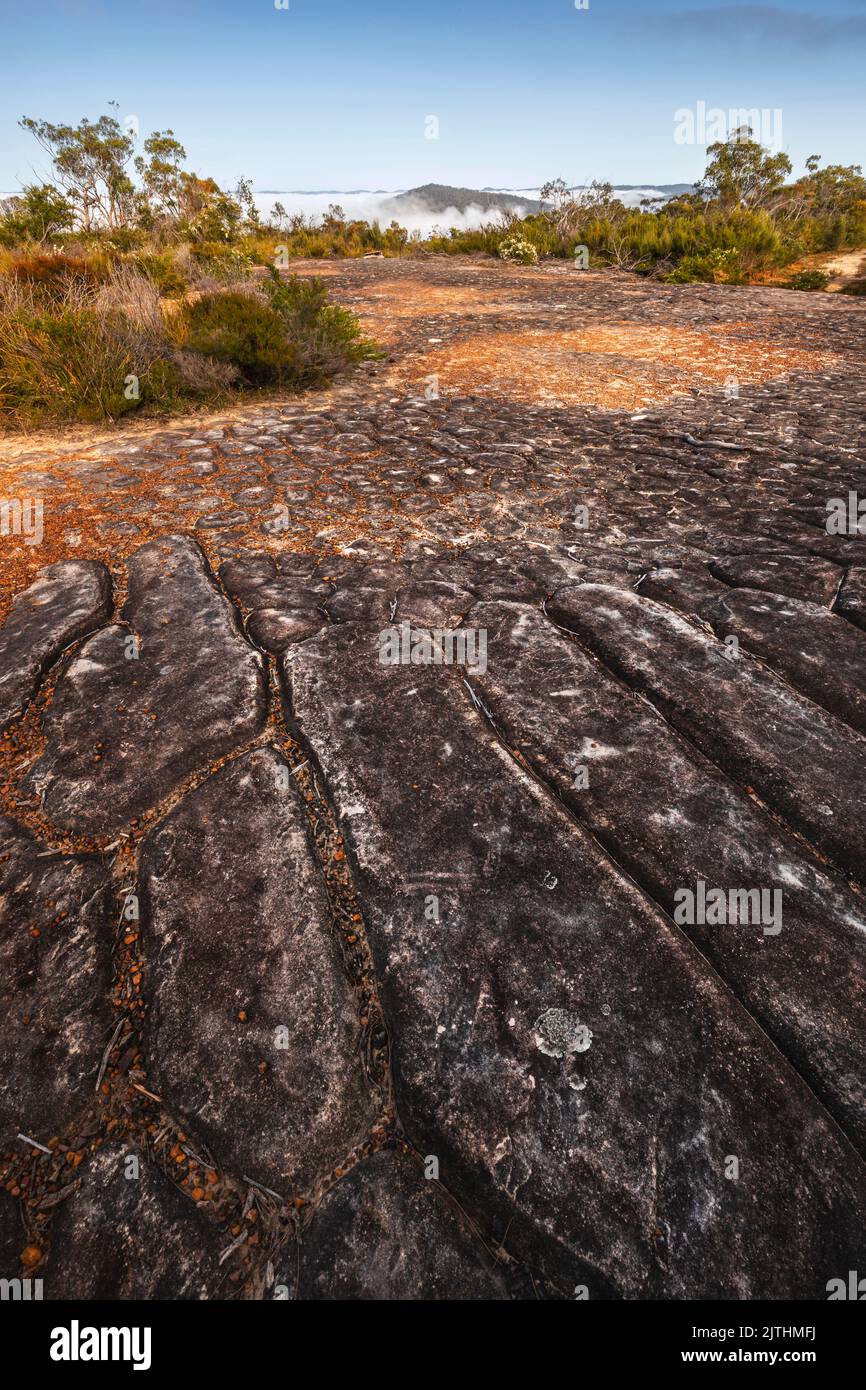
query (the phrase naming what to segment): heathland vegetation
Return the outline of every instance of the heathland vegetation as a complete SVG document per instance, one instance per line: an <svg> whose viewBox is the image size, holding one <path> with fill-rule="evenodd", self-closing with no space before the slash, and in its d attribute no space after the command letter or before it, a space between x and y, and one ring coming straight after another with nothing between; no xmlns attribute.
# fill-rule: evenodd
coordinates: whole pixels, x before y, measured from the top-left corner
<svg viewBox="0 0 866 1390"><path fill-rule="evenodd" d="M823 166L816 155L796 181L786 155L769 153L743 129L709 148L706 175L692 191L660 205L626 208L606 183L575 192L558 178L542 188L543 205L523 218L501 208L491 222L474 230L443 229L424 239L400 226L348 219L337 205L318 221L290 214L277 202L263 219L246 179L229 192L186 168L186 152L171 130L153 132L140 144L113 111L72 127L26 117L22 122L51 161L52 178L0 203L0 424L17 429L64 419L114 418L131 410L175 408L185 402L222 400L230 393L270 386L294 391L325 382L348 363L376 353L353 314L330 302L322 282L283 274L294 258L480 253L531 264L548 257L577 258L579 265L607 265L669 281L703 280L739 284L793 267L786 283L800 289L822 289L827 280L821 270L796 264L821 253L866 246L866 184L859 166Z"/></svg>

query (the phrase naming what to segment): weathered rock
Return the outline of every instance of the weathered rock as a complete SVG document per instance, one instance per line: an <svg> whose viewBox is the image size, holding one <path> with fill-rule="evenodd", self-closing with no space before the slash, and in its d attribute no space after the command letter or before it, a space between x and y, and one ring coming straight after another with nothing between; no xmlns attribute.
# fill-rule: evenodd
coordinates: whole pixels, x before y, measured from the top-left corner
<svg viewBox="0 0 866 1390"><path fill-rule="evenodd" d="M386 623L390 617L392 604L396 602L399 581L396 581L394 590L390 594L386 588L353 586L339 589L335 595L324 602L323 607L332 621L336 623L375 621Z"/></svg>
<svg viewBox="0 0 866 1390"><path fill-rule="evenodd" d="M396 622L408 621L423 627L451 629L458 626L475 601L473 594L455 585L435 582L407 586L398 593L395 617Z"/></svg>
<svg viewBox="0 0 866 1390"><path fill-rule="evenodd" d="M859 828L866 777L866 743L863 738L745 655L730 659L724 646L675 612L633 592L600 585L582 585L560 591L546 609L558 624L578 634L606 663L639 691L648 693L667 719L743 787L753 787L760 797L843 868L866 882L866 848Z"/></svg>
<svg viewBox="0 0 866 1390"><path fill-rule="evenodd" d="M836 610L849 621L866 630L866 567L853 567L846 576L841 586L835 606Z"/></svg>
<svg viewBox="0 0 866 1390"><path fill-rule="evenodd" d="M0 631L0 730L19 714L25 703L34 693L40 678L67 646L89 633L109 617L111 610L111 581L107 570L101 563L68 561L45 567L30 587L15 596L7 621Z"/></svg>
<svg viewBox="0 0 866 1390"><path fill-rule="evenodd" d="M45 718L46 750L30 775L30 784L42 794L44 808L56 824L94 834L111 834L155 806L191 772L224 755L254 736L263 726L266 708L266 681L261 657L243 640L235 612L215 587L200 549L189 539L176 537L152 542L135 553L129 561L129 597L122 613L129 629L113 625L88 640L65 669Z"/></svg>
<svg viewBox="0 0 866 1390"><path fill-rule="evenodd" d="M110 882L97 860L88 857L45 854L27 830L10 819L0 818L0 1067L0 1143L9 1148L20 1132L43 1143L60 1132L91 1099L112 1016L109 1001L114 914Z"/></svg>
<svg viewBox="0 0 866 1390"><path fill-rule="evenodd" d="M866 635L830 612L827 607L771 593L742 589L732 590L705 614L719 637L736 636L741 645L779 672L798 690L862 733L866 733Z"/></svg>
<svg viewBox="0 0 866 1390"><path fill-rule="evenodd" d="M427 1180L419 1162L397 1152L382 1152L360 1163L327 1194L304 1235L300 1253L299 1297L303 1300L488 1300L509 1297L500 1270L472 1228L436 1182Z"/></svg>
<svg viewBox="0 0 866 1390"><path fill-rule="evenodd" d="M818 603L831 604L843 575L838 566L821 558L796 555L747 555L716 560L711 568L715 574L729 584L754 589L774 591L788 596Z"/></svg>
<svg viewBox="0 0 866 1390"><path fill-rule="evenodd" d="M585 1282L592 1296L821 1297L827 1278L860 1250L866 1205L865 1170L814 1098L686 939L507 754L478 715L453 670L379 665L376 628L334 628L283 658L293 711L329 782L353 860L391 1034L398 1109L416 1150L439 1158L444 1183L493 1228L509 1231L507 1247L568 1289ZM725 1157L735 1153L741 1161L740 1181L725 1180Z"/></svg>
<svg viewBox="0 0 866 1390"><path fill-rule="evenodd" d="M246 598L260 587L272 581L276 575L276 566L274 557L268 554L241 555L235 560L226 561L220 566L219 573L220 580L231 594Z"/></svg>
<svg viewBox="0 0 866 1390"><path fill-rule="evenodd" d="M662 603L666 603L684 613L704 617L709 607L717 600L731 594L731 588L710 575L707 570L681 569L663 567L646 575L637 587L637 592Z"/></svg>
<svg viewBox="0 0 866 1390"><path fill-rule="evenodd" d="M259 749L226 765L181 802L143 842L141 862L143 921L150 998L149 1041L153 1081L162 1097L202 1133L222 1162L280 1192L306 1186L327 1173L364 1137L373 1117L373 1103L364 1086L357 1009L345 977L320 871L311 851L304 814L287 764L273 749Z"/></svg>
<svg viewBox="0 0 866 1390"><path fill-rule="evenodd" d="M44 1271L44 1298L51 1300L200 1300L224 1296L228 1268L219 1266L220 1240L218 1229L159 1170L152 1161L137 1149L116 1143L101 1150L83 1168L81 1188L58 1207L53 1222L51 1250Z"/></svg>
<svg viewBox="0 0 866 1390"><path fill-rule="evenodd" d="M271 653L282 653L293 643L305 640L327 625L328 621L324 614L313 607L288 609L256 608L250 615L247 625L248 634L255 643Z"/></svg>
<svg viewBox="0 0 866 1390"><path fill-rule="evenodd" d="M721 923L684 922L683 928L807 1081L866 1156L866 1021L858 1002L866 990L866 918L860 902L841 879L826 873L804 849L648 706L533 609L514 604L482 604L474 609L469 622L487 630L487 672L470 676L471 685L509 746L516 748L614 858L669 914L676 912L677 890L718 887L781 893L779 920ZM763 594L756 597L790 605L796 601ZM821 608L822 621L839 624Z"/></svg>

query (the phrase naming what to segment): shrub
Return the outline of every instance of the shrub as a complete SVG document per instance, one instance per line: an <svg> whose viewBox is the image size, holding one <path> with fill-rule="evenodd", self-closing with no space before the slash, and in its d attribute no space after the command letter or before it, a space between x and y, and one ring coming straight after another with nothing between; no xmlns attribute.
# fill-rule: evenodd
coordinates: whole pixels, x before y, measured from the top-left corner
<svg viewBox="0 0 866 1390"><path fill-rule="evenodd" d="M160 294L167 297L181 297L186 291L189 284L189 274L182 258L169 251L159 253L155 252L140 254L134 257L133 264L154 283Z"/></svg>
<svg viewBox="0 0 866 1390"><path fill-rule="evenodd" d="M10 298L8 294L0 312L0 413L10 424L39 424L56 417L87 420L118 416L139 403L125 396L127 378L145 375L126 334L117 334L110 323L88 301L70 298L50 309L33 297Z"/></svg>
<svg viewBox="0 0 866 1390"><path fill-rule="evenodd" d="M235 365L250 385L293 383L299 376L299 355L295 344L290 343L283 320L278 312L265 302L248 294L230 291L207 294L185 307L181 316L182 341L187 348Z"/></svg>
<svg viewBox="0 0 866 1390"><path fill-rule="evenodd" d="M271 306L280 316L290 340L299 347L304 369L304 384L320 382L350 363L381 356L375 344L364 338L357 316L342 306L330 303L326 284L320 279L295 276L284 279L273 268L263 288Z"/></svg>
<svg viewBox="0 0 866 1390"><path fill-rule="evenodd" d="M829 276L821 270L814 269L800 271L789 279L786 286L791 289L803 291L822 291L826 289L829 283Z"/></svg>
<svg viewBox="0 0 866 1390"><path fill-rule="evenodd" d="M36 286L51 294L63 294L72 281L92 285L105 275L99 264L84 257L57 253L49 254L38 253L32 255L15 257L9 269L13 279Z"/></svg>
<svg viewBox="0 0 866 1390"><path fill-rule="evenodd" d="M740 254L736 248L721 249L717 248L703 254L683 256L675 270L664 276L667 283L705 282L709 283L732 284L744 283L746 278L741 261Z"/></svg>
<svg viewBox="0 0 866 1390"><path fill-rule="evenodd" d="M535 246L523 237L513 235L500 242L498 250L500 258L509 262L525 265L538 265L539 256Z"/></svg>

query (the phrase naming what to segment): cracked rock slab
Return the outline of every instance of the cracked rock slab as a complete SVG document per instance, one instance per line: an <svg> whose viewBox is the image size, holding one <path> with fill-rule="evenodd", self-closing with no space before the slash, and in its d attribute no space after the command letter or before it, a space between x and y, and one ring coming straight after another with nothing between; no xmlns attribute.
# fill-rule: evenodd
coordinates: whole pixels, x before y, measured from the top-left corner
<svg viewBox="0 0 866 1390"><path fill-rule="evenodd" d="M866 991L866 917L859 899L840 878L828 873L747 796L638 698L536 610L517 604L480 604L470 620L487 631L488 670L469 679L508 745L515 748L607 849L615 860L673 916L680 887L697 891L696 884L781 893L780 930L764 934L762 922L686 923L683 928L807 1081L866 1156L866 1022L859 1002ZM757 598L790 605L796 601L761 593ZM823 622L844 626L821 609L816 609Z"/></svg>
<svg viewBox="0 0 866 1390"><path fill-rule="evenodd" d="M573 632L633 687L650 696L668 720L742 787L752 787L764 801L846 871L866 882L866 846L860 829L866 775L866 743L862 737L746 655L730 658L723 644L663 605L629 591L601 585L585 585L561 590L546 608L556 623Z"/></svg>
<svg viewBox="0 0 866 1390"><path fill-rule="evenodd" d="M851 567L842 585L835 607L847 620L861 628L866 630L866 567Z"/></svg>
<svg viewBox="0 0 866 1390"><path fill-rule="evenodd" d="M719 637L736 636L742 645L765 662L804 694L859 732L866 735L866 635L821 605L772 593L738 589L729 592L705 614Z"/></svg>
<svg viewBox="0 0 866 1390"><path fill-rule="evenodd" d="M6 623L0 631L0 731L19 714L27 701L34 693L41 677L67 646L89 633L110 617L112 588L109 573L102 564L86 561L65 561L44 568L30 587L15 596Z"/></svg>
<svg viewBox="0 0 866 1390"><path fill-rule="evenodd" d="M714 574L733 586L774 591L790 597L829 605L833 600L843 574L838 566L827 560L799 555L760 556L756 555L745 555L716 560L711 567Z"/></svg>
<svg viewBox="0 0 866 1390"><path fill-rule="evenodd" d="M241 633L235 611L215 586L202 552L190 539L174 537L151 542L136 552L129 561L129 595L122 614L127 626L112 625L86 641L64 670L44 720L46 750L29 775L29 784L42 795L44 809L55 824L83 833L110 834L128 825L166 797L186 775L227 754L260 731L266 713L266 680L261 657L250 648Z"/></svg>
<svg viewBox="0 0 866 1390"><path fill-rule="evenodd" d="M53 1220L51 1250L44 1271L44 1298L51 1300L200 1300L217 1297L226 1272L219 1267L220 1241L218 1230L141 1151L114 1142L94 1155L83 1171L80 1189L59 1206Z"/></svg>
<svg viewBox="0 0 866 1390"><path fill-rule="evenodd" d="M381 1152L355 1166L325 1197L301 1243L299 1294L301 1300L401 1301L420 1300L495 1300L509 1297L500 1270L461 1212L436 1181L426 1180L421 1163L398 1152Z"/></svg>
<svg viewBox="0 0 866 1390"><path fill-rule="evenodd" d="M511 757L482 719L453 669L379 665L376 628L344 627L288 652L283 664L293 713L326 778L353 863L391 1035L398 1111L417 1152L438 1157L442 1184L500 1235L508 1226L508 1249L566 1289L585 1282L592 1297L821 1297L830 1274L862 1249L866 1180L862 1165L808 1090L692 945ZM742 1180L725 1180L725 1156L740 1157ZM576 1044L552 1046L551 1015L569 1022L554 1033Z"/></svg>
<svg viewBox="0 0 866 1390"><path fill-rule="evenodd" d="M9 819L0 818L0 1138L5 1146L20 1147L15 1136L20 1132L43 1143L63 1129L90 1100L112 1020L109 997L114 919L110 882L96 859L45 854L27 830Z"/></svg>
<svg viewBox="0 0 866 1390"><path fill-rule="evenodd" d="M143 842L141 861L142 915L150 1003L148 1048L156 1091L207 1139L219 1161L283 1194L329 1173L364 1136L374 1117L373 1099L364 1087L358 1014L331 926L325 887L310 847L305 817L287 763L269 747L230 762L183 800Z"/></svg>

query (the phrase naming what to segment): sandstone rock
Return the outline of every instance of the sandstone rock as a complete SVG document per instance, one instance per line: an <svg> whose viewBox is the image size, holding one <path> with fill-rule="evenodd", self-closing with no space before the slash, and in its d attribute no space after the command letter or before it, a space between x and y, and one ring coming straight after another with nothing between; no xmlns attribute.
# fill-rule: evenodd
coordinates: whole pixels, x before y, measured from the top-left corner
<svg viewBox="0 0 866 1390"><path fill-rule="evenodd" d="M729 591L706 615L719 637L736 636L741 645L786 678L792 685L834 715L862 733L866 733L866 635L830 612L825 606L775 594L741 589Z"/></svg>
<svg viewBox="0 0 866 1390"><path fill-rule="evenodd" d="M866 1192L864 1169L810 1093L694 948L497 743L452 669L378 665L375 628L337 628L287 654L283 662L294 714L324 772L352 855L391 1034L398 1109L416 1150L439 1158L444 1182L489 1229L509 1230L508 1248L567 1289L584 1283L592 1296L821 1297L827 1279L861 1248ZM725 1180L725 1157L739 1155L741 1180Z"/></svg>
<svg viewBox="0 0 866 1390"><path fill-rule="evenodd" d="M633 687L650 695L669 721L743 787L753 787L760 797L848 872L866 881L866 848L859 827L866 772L866 744L860 736L745 655L730 659L721 643L664 606L625 590L599 585L583 585L560 591L546 609L557 623L574 632Z"/></svg>
<svg viewBox="0 0 866 1390"><path fill-rule="evenodd" d="M111 834L159 803L187 774L219 758L255 735L265 723L266 683L261 657L244 642L235 613L215 587L199 548L189 539L175 537L148 543L129 560L129 597L122 613L129 629L114 625L87 640L65 670L45 718L46 750L30 775L30 785L41 793L47 814L59 825L91 834Z"/></svg>
<svg viewBox="0 0 866 1390"><path fill-rule="evenodd" d="M293 643L306 640L328 624L328 620L323 613L312 607L279 609L269 608L256 608L249 617L247 627L248 634L256 644L273 653L282 653Z"/></svg>
<svg viewBox="0 0 866 1390"><path fill-rule="evenodd" d="M409 584L398 593L395 621L399 623L405 620L423 627L452 629L459 626L475 600L474 595L456 585L434 582Z"/></svg>
<svg viewBox="0 0 866 1390"><path fill-rule="evenodd" d="M766 589L804 600L827 604L831 604L843 575L837 565L816 557L751 555L734 557L714 562L711 568L715 574L729 584L754 589Z"/></svg>
<svg viewBox="0 0 866 1390"><path fill-rule="evenodd" d="M636 591L647 597L669 605L684 613L704 617L709 608L715 601L732 593L729 587L711 576L707 570L701 569L662 567L647 574L640 583ZM595 582L604 582L597 578Z"/></svg>
<svg viewBox="0 0 866 1390"><path fill-rule="evenodd" d="M200 1300L225 1296L227 1270L219 1268L220 1242L218 1229L160 1172L151 1159L133 1147L112 1143L90 1159L82 1171L82 1187L58 1207L53 1222L51 1251L44 1271L44 1298L51 1300Z"/></svg>
<svg viewBox="0 0 866 1390"><path fill-rule="evenodd" d="M866 628L866 567L857 567L850 569L841 586L835 607L846 619L861 628Z"/></svg>
<svg viewBox="0 0 866 1390"><path fill-rule="evenodd" d="M484 1300L508 1298L505 1282L495 1263L456 1206L434 1181L426 1180L420 1163L397 1152L383 1152L361 1162L327 1194L304 1235L300 1253L299 1297L303 1300Z"/></svg>
<svg viewBox="0 0 866 1390"><path fill-rule="evenodd" d="M89 633L109 617L111 610L111 583L109 573L103 565L93 562L68 561L45 567L30 587L15 596L8 618L0 633L0 730L19 714L25 703L34 693L40 678L67 646Z"/></svg>
<svg viewBox="0 0 866 1390"><path fill-rule="evenodd" d="M228 764L189 795L146 837L141 858L143 925L150 1000L149 1045L154 1085L176 1112L200 1131L223 1163L283 1194L309 1185L341 1161L364 1136L373 1116L373 1103L364 1086L357 1009L345 977L320 871L310 848L304 814L287 765L273 749L259 749Z"/></svg>
<svg viewBox="0 0 866 1390"><path fill-rule="evenodd" d="M672 915L676 911L678 889L695 891L699 879L709 888L780 891L780 931L772 923L684 924L683 929L808 1082L866 1156L866 1025L858 1001L866 988L866 916L860 902L841 879L826 872L742 791L577 645L557 632L537 611L520 604L482 604L473 609L469 622L487 630L488 671L471 677L471 683L508 745L517 749L629 875ZM823 609L816 610L826 623L840 625Z"/></svg>
<svg viewBox="0 0 866 1390"><path fill-rule="evenodd" d="M83 856L46 855L30 834L14 821L0 817L0 1082L0 1144L18 1149L18 1132L43 1143L61 1131L92 1098L100 1059L110 1033L112 1015L108 998L115 917L111 884L97 860Z"/></svg>

